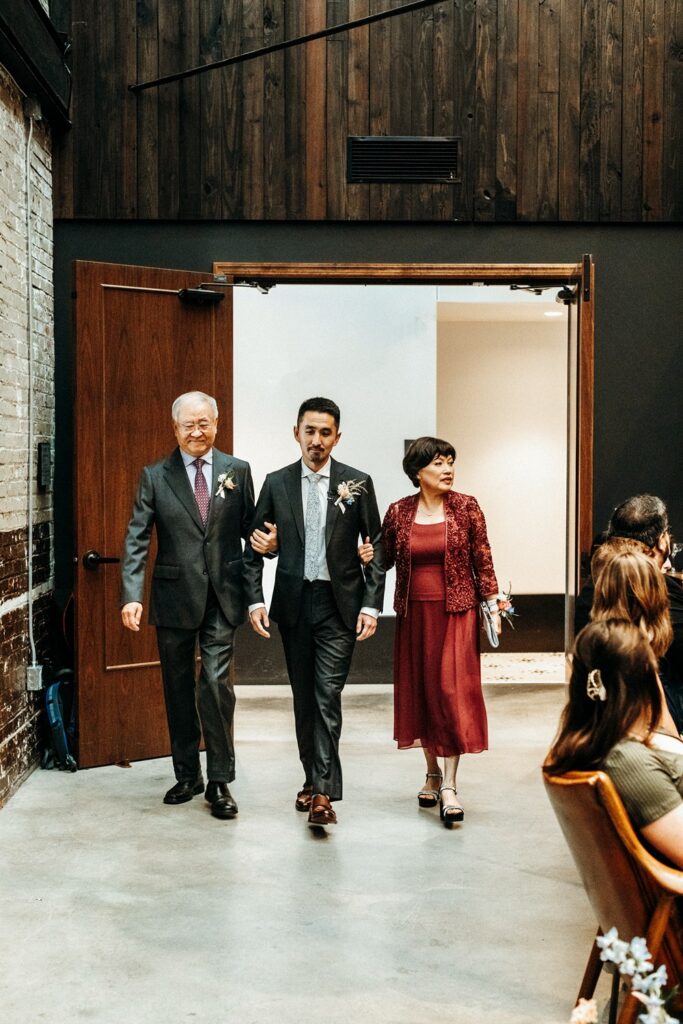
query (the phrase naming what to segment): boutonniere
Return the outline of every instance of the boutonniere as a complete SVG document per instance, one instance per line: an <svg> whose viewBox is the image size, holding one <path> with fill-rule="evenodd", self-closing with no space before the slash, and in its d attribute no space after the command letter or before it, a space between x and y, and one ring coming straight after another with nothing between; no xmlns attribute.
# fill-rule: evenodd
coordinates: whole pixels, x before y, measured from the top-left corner
<svg viewBox="0 0 683 1024"><path fill-rule="evenodd" d="M355 499L362 493L366 491L365 480L358 481L352 480L340 482L337 487L337 496L333 503L344 515L346 510L345 506L349 506L353 505ZM330 494L330 500L334 499L334 494Z"/></svg>
<svg viewBox="0 0 683 1024"><path fill-rule="evenodd" d="M229 472L219 474L217 478L218 485L219 485L215 495L225 499L225 491L231 491L237 488L237 483L234 478L234 470L227 471Z"/></svg>

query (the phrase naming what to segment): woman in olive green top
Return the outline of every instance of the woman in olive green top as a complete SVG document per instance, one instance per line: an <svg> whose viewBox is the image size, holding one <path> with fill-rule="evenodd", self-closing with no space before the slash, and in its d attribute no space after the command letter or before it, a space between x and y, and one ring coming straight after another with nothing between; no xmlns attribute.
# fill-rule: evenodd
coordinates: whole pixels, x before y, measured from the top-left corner
<svg viewBox="0 0 683 1024"><path fill-rule="evenodd" d="M568 702L562 715L558 732L543 769L551 775L573 770L603 769L614 782L635 827L646 841L679 867L683 867L683 741L662 726L663 700L657 673L657 659L643 631L630 621L607 619L589 624L577 636L574 650Z"/></svg>

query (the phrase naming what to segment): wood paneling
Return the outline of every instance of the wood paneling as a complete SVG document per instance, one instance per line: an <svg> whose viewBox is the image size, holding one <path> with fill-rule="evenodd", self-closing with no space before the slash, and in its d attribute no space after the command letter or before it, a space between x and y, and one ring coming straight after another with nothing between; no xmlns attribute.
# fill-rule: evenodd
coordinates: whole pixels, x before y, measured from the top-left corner
<svg viewBox="0 0 683 1024"><path fill-rule="evenodd" d="M622 113L622 221L639 221L642 216L643 108L643 49L644 43L643 0L631 0L632 8L629 16L624 16L622 79L623 96Z"/></svg>
<svg viewBox="0 0 683 1024"><path fill-rule="evenodd" d="M346 137L348 133L348 105L346 99L348 95L348 58L349 32L328 38L327 45L326 84L326 123L338 125L338 131L324 133L326 148L327 186L325 190L327 199L326 219L346 220ZM349 20L349 0L327 0L327 24L338 24Z"/></svg>
<svg viewBox="0 0 683 1024"><path fill-rule="evenodd" d="M581 11L577 0L560 0L560 38L558 100L558 216L561 221L580 220L580 196L578 187L580 128L580 77Z"/></svg>
<svg viewBox="0 0 683 1024"><path fill-rule="evenodd" d="M305 112L306 139L305 144L305 216L312 220L324 220L326 216L326 182L327 176L325 103L326 95L326 53L329 43L319 39L299 51L298 55L304 66L306 103ZM326 0L306 0L304 25L306 33L311 33L326 26Z"/></svg>
<svg viewBox="0 0 683 1024"><path fill-rule="evenodd" d="M286 197L285 178L282 167L282 157L285 147L285 115L286 107L285 76L285 55L283 51L264 57L264 217L270 220L280 220L286 217ZM264 46L286 40L285 9L284 0L271 0L264 8Z"/></svg>
<svg viewBox="0 0 683 1024"><path fill-rule="evenodd" d="M367 26L349 32L347 55L348 121L347 130L349 136L359 136L367 133L369 122L369 81L369 52L370 30ZM345 191L346 199L346 216L353 220L368 220L370 193L366 185L358 184L349 184ZM359 19L369 14L369 0L349 0L349 18Z"/></svg>
<svg viewBox="0 0 683 1024"><path fill-rule="evenodd" d="M232 67L134 94L126 86L401 5L405 0L192 0L115 0L99 5L80 0L52 0L52 20L73 39L73 131L56 145L56 216L127 219L598 221L680 220L683 212L681 180L681 127L683 123L682 0L452 0ZM347 135L457 135L463 138L462 180L453 184L349 184L346 180Z"/></svg>
<svg viewBox="0 0 683 1024"><path fill-rule="evenodd" d="M476 74L475 99L475 153L474 214L476 220L495 220L495 192L496 145L495 128L496 106L496 74L497 54L496 47L497 25L497 0L481 0L476 7Z"/></svg>
<svg viewBox="0 0 683 1024"><path fill-rule="evenodd" d="M516 164L517 148L518 24L518 0L499 0L498 8L497 51L496 139L496 220L511 221L516 220L517 200L517 168Z"/></svg>
<svg viewBox="0 0 683 1024"><path fill-rule="evenodd" d="M518 50L519 59L517 112L518 132L517 163L517 215L520 220L534 220L538 195L538 147L537 134L538 120L538 4L520 1L519 7Z"/></svg>
<svg viewBox="0 0 683 1024"><path fill-rule="evenodd" d="M454 109L452 134L463 139L462 180L454 186L453 209L453 219L457 221L469 221L473 219L474 209L474 190L475 100L476 64L476 5L473 0L453 0L453 42L451 54L454 69L453 86Z"/></svg>

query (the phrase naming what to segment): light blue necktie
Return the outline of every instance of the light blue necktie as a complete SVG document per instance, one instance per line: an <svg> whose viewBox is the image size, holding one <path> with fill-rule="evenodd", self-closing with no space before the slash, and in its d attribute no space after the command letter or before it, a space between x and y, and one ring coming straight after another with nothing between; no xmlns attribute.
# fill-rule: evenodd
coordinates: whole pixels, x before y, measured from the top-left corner
<svg viewBox="0 0 683 1024"><path fill-rule="evenodd" d="M317 579L319 572L319 562L321 519L321 508L318 488L319 474L314 474L309 477L309 483L307 499L305 522L305 559L304 578L310 581Z"/></svg>

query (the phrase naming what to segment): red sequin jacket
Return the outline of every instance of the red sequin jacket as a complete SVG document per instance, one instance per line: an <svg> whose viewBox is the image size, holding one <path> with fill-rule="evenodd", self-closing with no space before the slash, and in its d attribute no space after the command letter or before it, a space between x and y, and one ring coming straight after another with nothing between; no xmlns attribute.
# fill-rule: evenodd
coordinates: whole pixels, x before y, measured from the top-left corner
<svg viewBox="0 0 683 1024"><path fill-rule="evenodd" d="M493 565L484 516L475 498L456 492L449 492L444 499L446 530L445 571L446 585L446 608L448 612L459 612L476 606L483 596L499 592ZM394 608L397 614L405 615L407 611L411 566L410 537L419 499L419 494L403 498L389 506L383 522L382 539L387 569L396 564L396 578Z"/></svg>

